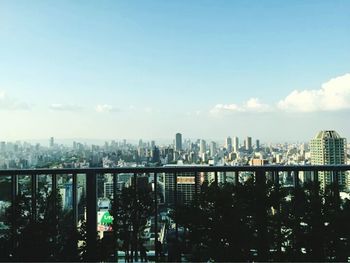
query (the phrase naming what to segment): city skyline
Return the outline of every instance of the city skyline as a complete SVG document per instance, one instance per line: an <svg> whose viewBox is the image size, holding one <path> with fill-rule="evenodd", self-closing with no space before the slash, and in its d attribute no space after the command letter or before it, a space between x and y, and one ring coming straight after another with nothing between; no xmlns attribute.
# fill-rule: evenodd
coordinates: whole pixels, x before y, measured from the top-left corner
<svg viewBox="0 0 350 263"><path fill-rule="evenodd" d="M319 131L333 129L347 137L350 132L350 126L347 121L350 108L350 50L349 17L350 3L342 1L319 1L314 3L302 1L283 3L272 1L243 3L202 1L189 3L184 1L168 2L155 1L126 3L109 1L103 3L62 1L58 3L13 1L2 1L0 28L0 117L3 123L0 133L0 139L7 141L38 139L43 140L51 136L64 139L78 138L93 139L106 139L123 138L136 140L142 138L166 140L179 130L189 138L225 138L229 136L244 137L248 135L265 142L298 141L307 141Z"/></svg>

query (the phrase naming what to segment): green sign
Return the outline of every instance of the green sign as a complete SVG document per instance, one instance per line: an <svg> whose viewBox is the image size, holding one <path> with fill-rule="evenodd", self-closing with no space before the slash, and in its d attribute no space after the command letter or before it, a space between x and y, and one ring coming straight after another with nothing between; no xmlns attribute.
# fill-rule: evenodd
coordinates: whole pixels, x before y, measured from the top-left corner
<svg viewBox="0 0 350 263"><path fill-rule="evenodd" d="M113 220L113 215L112 217L108 211L106 211L103 215L100 222L103 225L108 225L112 224Z"/></svg>

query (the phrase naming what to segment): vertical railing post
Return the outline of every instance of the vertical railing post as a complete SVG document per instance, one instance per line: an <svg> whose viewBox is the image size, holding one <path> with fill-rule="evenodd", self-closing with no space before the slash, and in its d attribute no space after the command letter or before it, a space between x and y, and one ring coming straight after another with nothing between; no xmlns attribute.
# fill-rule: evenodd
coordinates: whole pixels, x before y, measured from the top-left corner
<svg viewBox="0 0 350 263"><path fill-rule="evenodd" d="M235 171L234 173L235 181L235 186L238 186L239 184L239 171Z"/></svg>
<svg viewBox="0 0 350 263"><path fill-rule="evenodd" d="M176 255L174 255L175 257L175 261L180 261L181 257L180 256L179 245L179 241L178 222L178 192L177 177L177 173L175 172L173 173L174 187L174 206L175 224L175 247Z"/></svg>
<svg viewBox="0 0 350 263"><path fill-rule="evenodd" d="M324 261L323 240L323 234L321 233L323 226L321 207L322 206L319 194L320 187L319 183L319 179L318 170L313 171L313 190L311 202L312 206L311 221L311 235L313 241L311 245L312 253L311 257L312 257L310 261L317 261L321 262Z"/></svg>
<svg viewBox="0 0 350 263"><path fill-rule="evenodd" d="M317 189L319 187L318 184L319 183L318 172L316 169L314 172L313 170L313 181L315 185L316 187L317 185Z"/></svg>
<svg viewBox="0 0 350 263"><path fill-rule="evenodd" d="M74 228L75 230L78 224L78 202L77 197L77 175L78 174L74 173L72 175L72 202L73 220Z"/></svg>
<svg viewBox="0 0 350 263"><path fill-rule="evenodd" d="M31 218L33 222L35 222L37 218L37 176L36 174L32 174L31 177L31 189L32 193L31 204L31 211L32 213Z"/></svg>
<svg viewBox="0 0 350 263"><path fill-rule="evenodd" d="M113 227L112 231L113 231L115 245L114 258L117 263L118 261L118 240L117 231L116 226L117 228L117 223L118 217L117 219L118 213L118 175L119 174L115 173L113 175L113 208L112 213L114 218L113 219Z"/></svg>
<svg viewBox="0 0 350 263"><path fill-rule="evenodd" d="M281 230L282 230L281 210L281 205L280 200L281 202L280 192L279 173L279 171L273 171L273 182L275 190L277 193L277 199L278 197L277 204L277 213L276 211L277 217L277 250L278 256L277 261L282 261L282 234Z"/></svg>
<svg viewBox="0 0 350 263"><path fill-rule="evenodd" d="M280 185L279 180L279 171L274 171L274 185L279 188Z"/></svg>
<svg viewBox="0 0 350 263"><path fill-rule="evenodd" d="M96 174L91 172L86 174L87 192L86 191L87 205L87 257L88 261L96 261L97 249L97 199Z"/></svg>
<svg viewBox="0 0 350 263"><path fill-rule="evenodd" d="M266 199L266 175L264 171L256 171L255 174L256 187L257 191L256 202L256 208L257 214L256 218L258 239L257 241L258 247L258 261L262 261L266 262L268 259L268 249L269 247L267 239L267 222Z"/></svg>
<svg viewBox="0 0 350 263"><path fill-rule="evenodd" d="M335 219L334 225L335 223L335 256L336 261L341 262L346 261L346 259L342 258L341 247L342 245L340 241L340 237L342 232L341 226L341 222L337 222L339 221L339 216L341 212L340 209L341 202L340 198L339 181L339 175L338 171L334 170L332 172L333 190L334 206Z"/></svg>
<svg viewBox="0 0 350 263"><path fill-rule="evenodd" d="M296 169L293 173L293 184L295 189L299 187L299 171L297 170Z"/></svg>
<svg viewBox="0 0 350 263"><path fill-rule="evenodd" d="M300 171L297 170L293 171L293 175L294 195L294 214L293 237L293 247L295 258L298 261L302 261L301 257L300 259L301 253L301 249L300 245L301 239L301 231L300 226L301 216L301 212L299 207L301 203L300 197L299 178L299 172Z"/></svg>
<svg viewBox="0 0 350 263"><path fill-rule="evenodd" d="M332 171L332 174L333 188L334 186L333 191L334 191L333 194L336 202L337 208L338 209L340 205L340 199L339 182L339 175L338 171Z"/></svg>
<svg viewBox="0 0 350 263"><path fill-rule="evenodd" d="M177 244L178 242L178 210L178 195L177 190L178 192L177 185L177 174L176 172L173 174L174 178L174 206L175 222L175 227L176 239Z"/></svg>
<svg viewBox="0 0 350 263"><path fill-rule="evenodd" d="M155 215L154 213L155 222L154 226L155 240L154 249L155 247L155 261L158 261L159 254L158 247L158 241L159 243L158 236L158 185L157 174L155 171L154 176L154 199L155 209L154 207Z"/></svg>
<svg viewBox="0 0 350 263"><path fill-rule="evenodd" d="M214 173L214 184L217 188L218 184L218 173L216 170Z"/></svg>
<svg viewBox="0 0 350 263"><path fill-rule="evenodd" d="M138 253L137 234L135 227L137 225L133 225L132 242L132 247L131 258L132 262L133 260L138 261ZM138 189L137 180L137 175L135 172L133 175L133 179L134 199L134 203L133 201L134 206L133 206L135 219L133 219L133 221L137 220L138 216L137 205L138 197L137 193Z"/></svg>
<svg viewBox="0 0 350 263"><path fill-rule="evenodd" d="M57 174L53 173L51 176L52 184L51 194L53 198L52 199L53 204L53 209L54 217L57 223L58 218L57 203ZM56 228L58 227L56 224Z"/></svg>
<svg viewBox="0 0 350 263"><path fill-rule="evenodd" d="M18 195L18 175L15 174L11 176L11 199L12 211L11 226L12 240L12 244L13 254L12 252L13 256L15 252L17 247L17 227L16 220L18 215L17 214L16 210L18 209L17 205L18 205L17 199Z"/></svg>
<svg viewBox="0 0 350 263"><path fill-rule="evenodd" d="M54 225L54 230L55 236L53 237L53 241L54 245L57 245L57 238L59 223L58 217L57 202L58 204L57 197L57 174L53 173L51 176L51 188L52 186L51 192L52 200L53 212L54 222L52 222Z"/></svg>
<svg viewBox="0 0 350 263"><path fill-rule="evenodd" d="M196 205L198 201L198 192L199 184L198 180L199 180L198 176L198 172L196 171L195 170L194 175L195 188L194 191L194 200Z"/></svg>

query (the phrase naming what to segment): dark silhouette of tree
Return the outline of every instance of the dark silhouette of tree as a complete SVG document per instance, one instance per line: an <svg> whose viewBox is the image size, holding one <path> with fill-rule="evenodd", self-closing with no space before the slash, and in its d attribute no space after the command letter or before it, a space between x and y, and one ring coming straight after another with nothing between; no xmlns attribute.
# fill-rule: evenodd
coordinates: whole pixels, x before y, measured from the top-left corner
<svg viewBox="0 0 350 263"><path fill-rule="evenodd" d="M141 188L129 187L124 189L114 198L118 198L113 201L113 205L110 214L114 217L114 221L112 225L113 231L114 232L113 237L117 244L117 250L123 250L128 260L132 261L134 260L138 260L139 245L142 240L142 233L145 227L146 223L152 212L152 205L153 205L151 193L148 188Z"/></svg>
<svg viewBox="0 0 350 263"><path fill-rule="evenodd" d="M253 180L249 180L244 183L236 185L228 184L220 186L203 184L197 201L187 206L178 207L177 223L188 231L185 242L190 245L185 246L191 248L185 251L190 261L207 261L211 259L218 262L235 261L246 261L259 260L261 249L264 253L267 261L347 261L350 254L350 201L341 201L333 185L329 186L325 192L320 190L319 184L311 182L298 187L279 187L270 183L262 184L260 190ZM263 202L258 199L265 195ZM261 231L266 231L260 237Z"/></svg>

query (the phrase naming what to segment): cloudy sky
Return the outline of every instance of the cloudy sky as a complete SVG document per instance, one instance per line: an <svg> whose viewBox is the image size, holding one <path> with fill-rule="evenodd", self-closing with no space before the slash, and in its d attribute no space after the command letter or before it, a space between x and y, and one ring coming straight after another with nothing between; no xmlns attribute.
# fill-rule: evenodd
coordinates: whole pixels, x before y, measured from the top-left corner
<svg viewBox="0 0 350 263"><path fill-rule="evenodd" d="M346 138L350 138L350 1L303 1L225 1L221 0L133 1L51 1L1 0L0 8L0 140L60 138L123 139L152 138L171 139L176 132L182 132L186 138L220 139L230 135L259 137L263 141L307 141L322 129L335 129Z"/></svg>

